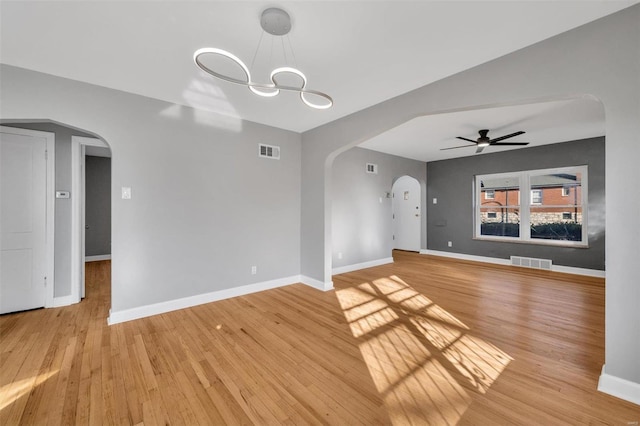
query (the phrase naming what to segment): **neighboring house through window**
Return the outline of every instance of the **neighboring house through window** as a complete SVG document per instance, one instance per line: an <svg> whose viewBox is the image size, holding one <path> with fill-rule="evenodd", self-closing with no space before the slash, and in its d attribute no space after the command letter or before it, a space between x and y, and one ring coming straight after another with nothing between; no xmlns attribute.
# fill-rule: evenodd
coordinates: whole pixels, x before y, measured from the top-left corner
<svg viewBox="0 0 640 426"><path fill-rule="evenodd" d="M481 239L511 241L515 240L535 243L587 246L587 165L553 169L535 170L475 176L474 212L475 210L475 239Z"/></svg>

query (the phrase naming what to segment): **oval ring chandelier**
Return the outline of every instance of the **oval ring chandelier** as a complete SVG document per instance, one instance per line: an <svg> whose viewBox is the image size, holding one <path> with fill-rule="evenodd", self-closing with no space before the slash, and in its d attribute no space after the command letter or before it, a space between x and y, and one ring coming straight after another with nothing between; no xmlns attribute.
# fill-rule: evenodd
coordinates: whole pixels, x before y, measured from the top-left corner
<svg viewBox="0 0 640 426"><path fill-rule="evenodd" d="M270 83L259 83L252 81L250 70L238 57L225 50L217 48L200 48L194 54L194 63L205 72L219 79L232 83L247 86L254 94L265 97L275 97L282 91L298 92L303 103L311 108L320 109L328 109L334 104L331 97L323 92L307 89L307 77L299 70L289 66L278 67L270 73ZM261 18L261 25L264 31L275 36L282 36L287 34L291 28L290 17L284 10L276 8L270 8L263 11ZM244 79L240 79L218 72L204 64L202 60L206 55L215 55L223 57L236 63L244 74ZM278 84L278 77L287 74L291 74L301 79L300 87L291 86Z"/></svg>

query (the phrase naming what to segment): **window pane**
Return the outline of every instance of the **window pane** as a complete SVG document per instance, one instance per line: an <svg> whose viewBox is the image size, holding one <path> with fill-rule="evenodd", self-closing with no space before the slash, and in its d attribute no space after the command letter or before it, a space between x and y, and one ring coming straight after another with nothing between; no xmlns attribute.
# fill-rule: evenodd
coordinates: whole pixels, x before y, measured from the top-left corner
<svg viewBox="0 0 640 426"><path fill-rule="evenodd" d="M494 178L484 179L480 181L480 188L481 192L480 203L482 207L489 206L517 206L520 204L519 185L519 180L517 176L508 176L500 178Z"/></svg>
<svg viewBox="0 0 640 426"><path fill-rule="evenodd" d="M519 209L498 207L486 207L482 206L480 210L480 217L481 223L480 228L480 235L487 236L519 237L520 233L520 224Z"/></svg>
<svg viewBox="0 0 640 426"><path fill-rule="evenodd" d="M567 241L582 241L582 222L583 214L582 207L576 206L567 212L566 208L536 207L532 207L530 212L531 232L531 239L541 239Z"/></svg>
<svg viewBox="0 0 640 426"><path fill-rule="evenodd" d="M531 184L531 205L582 205L582 178L581 173L557 173L555 174L532 175L530 180Z"/></svg>

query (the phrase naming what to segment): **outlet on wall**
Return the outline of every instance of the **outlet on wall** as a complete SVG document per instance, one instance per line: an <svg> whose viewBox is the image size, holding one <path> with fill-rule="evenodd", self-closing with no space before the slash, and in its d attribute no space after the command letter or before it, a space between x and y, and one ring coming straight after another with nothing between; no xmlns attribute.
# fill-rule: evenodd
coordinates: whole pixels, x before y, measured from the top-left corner
<svg viewBox="0 0 640 426"><path fill-rule="evenodd" d="M251 269L251 273L252 275L256 275L257 273L257 266L252 266Z"/></svg>
<svg viewBox="0 0 640 426"><path fill-rule="evenodd" d="M342 259L342 252L339 252L338 255L338 259Z"/></svg>
<svg viewBox="0 0 640 426"><path fill-rule="evenodd" d="M452 247L452 241L448 241L448 247Z"/></svg>

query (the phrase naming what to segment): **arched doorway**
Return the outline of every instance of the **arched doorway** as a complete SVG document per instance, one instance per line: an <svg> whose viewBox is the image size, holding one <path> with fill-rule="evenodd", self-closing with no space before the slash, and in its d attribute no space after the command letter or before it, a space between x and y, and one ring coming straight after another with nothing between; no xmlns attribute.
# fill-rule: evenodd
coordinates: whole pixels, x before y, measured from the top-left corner
<svg viewBox="0 0 640 426"><path fill-rule="evenodd" d="M86 152L87 147L103 150L110 158L111 150L108 144L92 132L52 120L0 120L1 124L19 131L51 134L52 146L48 151L48 159L52 175L46 193L51 199L51 211L49 215L53 223L46 227L50 231L47 240L51 249L46 262L51 264L50 271L46 274L48 292L45 307L57 307L78 303L83 296L84 254L83 248L84 238L84 212L81 208L85 199L83 166L86 155L97 155L91 152ZM110 206L104 210L108 210L109 229L107 237L110 245L111 234L110 225ZM106 185L110 191L110 177Z"/></svg>

